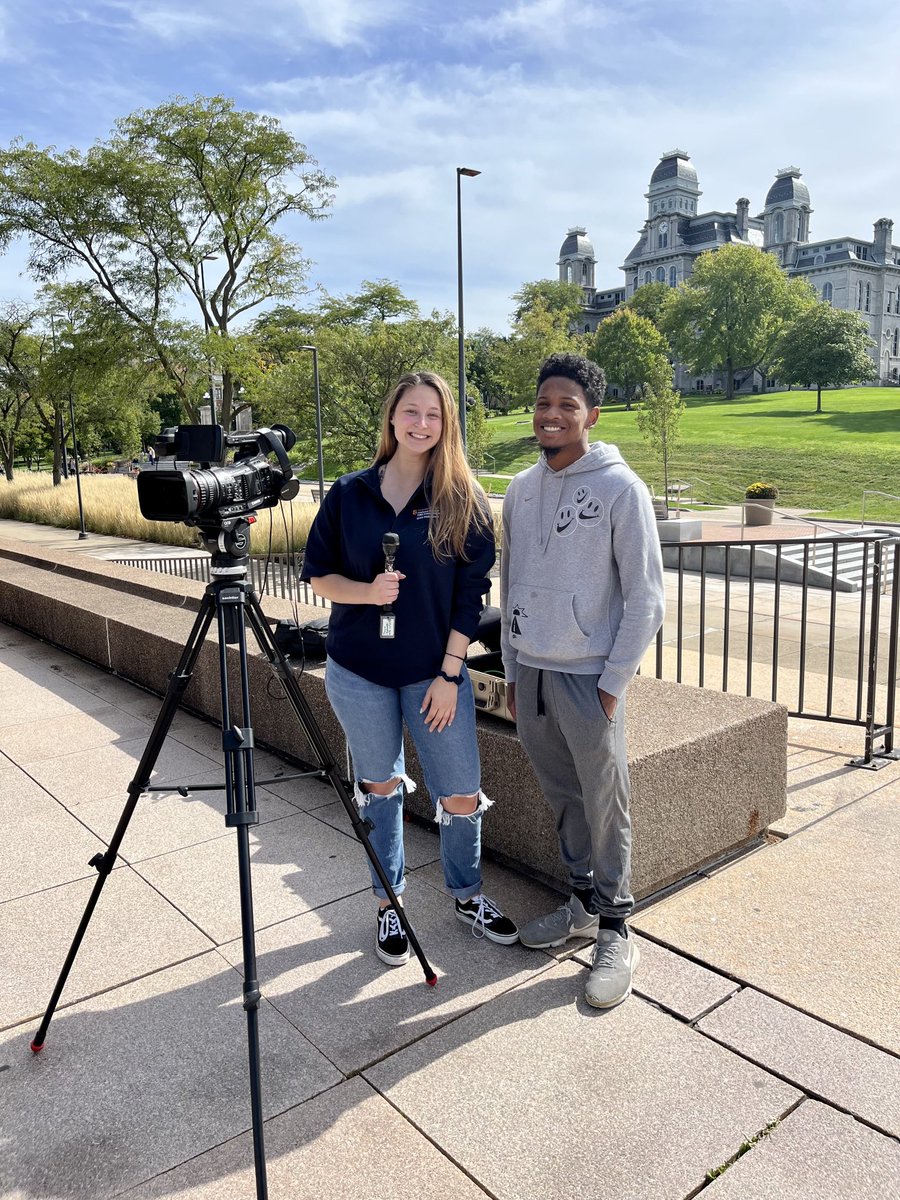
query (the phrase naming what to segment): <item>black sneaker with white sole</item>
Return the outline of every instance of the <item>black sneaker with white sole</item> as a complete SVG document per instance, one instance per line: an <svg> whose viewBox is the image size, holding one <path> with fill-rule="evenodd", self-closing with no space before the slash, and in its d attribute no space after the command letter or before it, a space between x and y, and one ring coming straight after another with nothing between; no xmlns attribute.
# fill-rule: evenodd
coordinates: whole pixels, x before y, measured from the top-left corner
<svg viewBox="0 0 900 1200"><path fill-rule="evenodd" d="M500 944L509 945L518 941L518 930L515 924L501 912L495 903L485 896L479 895L465 901L455 900L456 917L461 921L471 926L474 937L485 937Z"/></svg>
<svg viewBox="0 0 900 1200"><path fill-rule="evenodd" d="M409 960L410 952L408 939L393 908L389 906L379 910L377 915L375 947L377 956L386 964L393 967L401 966Z"/></svg>

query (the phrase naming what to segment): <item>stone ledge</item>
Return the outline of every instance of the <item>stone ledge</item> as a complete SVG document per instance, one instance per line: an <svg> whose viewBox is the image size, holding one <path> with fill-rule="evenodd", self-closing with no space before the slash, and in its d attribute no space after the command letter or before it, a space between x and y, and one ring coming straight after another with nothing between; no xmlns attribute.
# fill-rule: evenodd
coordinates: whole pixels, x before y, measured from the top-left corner
<svg viewBox="0 0 900 1200"><path fill-rule="evenodd" d="M633 793L633 888L639 898L688 876L724 854L751 843L786 811L787 714L783 705L640 677L629 688L626 722ZM62 554L10 551L0 540L0 618L161 695L189 635L204 585L170 576L147 579L148 572L81 558L73 571ZM479 713L478 730L485 793L496 803L484 828L485 849L536 878L564 887L567 880L559 858L554 824L512 725ZM272 670L260 654L251 654L249 668L256 740L300 760L311 757L288 701L272 702ZM218 649L212 628L199 655L184 704L218 722L220 707ZM324 694L323 667L306 670L299 684L340 766L345 762L343 735ZM432 810L423 787L407 801L411 812L428 819ZM273 620L293 614L289 602L265 599L266 616ZM237 653L229 648L230 680L237 683ZM321 616L321 610L300 605L300 618ZM414 751L409 751L410 773L419 775Z"/></svg>

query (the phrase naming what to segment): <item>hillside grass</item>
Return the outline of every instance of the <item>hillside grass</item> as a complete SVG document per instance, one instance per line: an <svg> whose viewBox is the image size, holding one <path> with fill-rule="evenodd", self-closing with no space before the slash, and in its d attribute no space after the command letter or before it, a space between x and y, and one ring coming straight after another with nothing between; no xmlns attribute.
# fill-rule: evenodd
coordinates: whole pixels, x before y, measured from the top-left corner
<svg viewBox="0 0 900 1200"><path fill-rule="evenodd" d="M858 388L823 391L823 413L815 414L816 392L796 391L739 397L727 403L723 398L688 397L680 428L680 440L669 461L669 476L694 482L694 500L722 503L740 503L746 486L758 480L773 483L779 488L778 507L814 509L835 518L859 519L864 487L900 495L900 388ZM663 472L637 428L635 411L627 412L621 402L604 405L592 439L616 444L638 474L660 493ZM498 474L513 474L536 461L537 447L531 432L531 414L519 411L488 421L491 439L488 449ZM900 502L869 496L865 518L900 522ZM491 479L492 490L503 490L502 481Z"/></svg>

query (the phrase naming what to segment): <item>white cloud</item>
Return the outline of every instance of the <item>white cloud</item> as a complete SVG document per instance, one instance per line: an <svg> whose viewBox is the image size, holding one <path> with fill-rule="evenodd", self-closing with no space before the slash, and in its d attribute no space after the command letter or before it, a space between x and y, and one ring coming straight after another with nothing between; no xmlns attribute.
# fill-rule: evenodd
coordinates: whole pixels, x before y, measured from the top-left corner
<svg viewBox="0 0 900 1200"><path fill-rule="evenodd" d="M148 35L170 43L196 42L206 38L243 38L255 43L268 43L288 51L302 43L318 43L334 47L342 47L363 42L367 34L390 24L402 15L406 5L400 0L330 0L257 0L252 4L239 0L196 0L191 4L168 3L164 0L109 0L109 9L119 14L118 20L129 24L138 35ZM103 16L83 9L82 19L103 23Z"/></svg>

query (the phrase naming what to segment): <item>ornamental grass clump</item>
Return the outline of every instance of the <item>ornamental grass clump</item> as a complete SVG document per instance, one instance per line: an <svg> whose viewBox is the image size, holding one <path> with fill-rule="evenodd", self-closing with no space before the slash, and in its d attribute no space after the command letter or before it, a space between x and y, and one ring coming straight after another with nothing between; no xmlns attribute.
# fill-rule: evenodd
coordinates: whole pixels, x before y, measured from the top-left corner
<svg viewBox="0 0 900 1200"><path fill-rule="evenodd" d="M197 548L200 544L196 531L180 522L147 521L141 514L138 505L136 484L133 478L120 475L82 475L81 482L86 531L93 533L169 545ZM50 473L21 475L0 488L0 517L69 529L79 529L79 514L76 482L72 478L54 487ZM311 524L319 506L297 500L278 509L260 510L251 529L251 554L262 555L269 551L270 527L272 553L287 553L289 539L295 551L305 546Z"/></svg>

